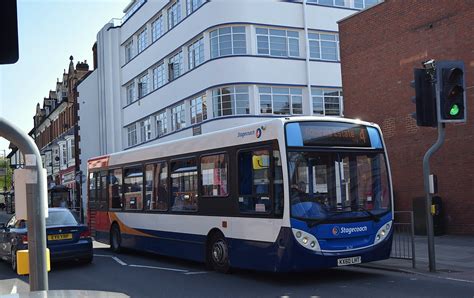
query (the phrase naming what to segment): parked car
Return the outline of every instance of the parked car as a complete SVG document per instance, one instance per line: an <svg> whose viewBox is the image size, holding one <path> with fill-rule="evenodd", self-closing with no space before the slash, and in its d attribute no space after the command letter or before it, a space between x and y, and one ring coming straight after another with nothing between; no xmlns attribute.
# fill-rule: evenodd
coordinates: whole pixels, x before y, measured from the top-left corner
<svg viewBox="0 0 474 298"><path fill-rule="evenodd" d="M71 212L71 211L65 208L49 208L49 214L46 221L47 246L50 251L51 262L56 262L66 260L76 260L87 263L92 262L93 256L93 250L90 232L87 226L79 223ZM16 259L16 251L19 250L27 249L28 241L27 229L25 220L18 220L14 214L11 219L5 224L0 222L0 258L7 261L11 262L13 271L16 271L17 262Z"/></svg>

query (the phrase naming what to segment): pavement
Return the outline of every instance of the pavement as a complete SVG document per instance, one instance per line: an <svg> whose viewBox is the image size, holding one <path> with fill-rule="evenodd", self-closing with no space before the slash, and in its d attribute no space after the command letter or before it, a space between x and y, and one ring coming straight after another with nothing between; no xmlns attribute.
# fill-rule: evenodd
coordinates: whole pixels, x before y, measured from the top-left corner
<svg viewBox="0 0 474 298"><path fill-rule="evenodd" d="M465 281L470 283L474 283L474 236L446 235L441 236L435 236L435 258L436 272L429 272L428 241L427 236L415 236L415 268L413 268L412 260L392 258L385 260L362 264L359 266L363 267L404 272L421 275L425 275L438 278Z"/></svg>
<svg viewBox="0 0 474 298"><path fill-rule="evenodd" d="M415 236L415 266L413 269L413 264L411 259L404 259L392 258L385 260L362 264L358 265L359 267L402 272L439 278L443 279L465 281L474 284L474 236L446 235L441 236L435 236L435 248L436 272L429 272L428 243L427 236ZM6 223L12 215L6 214L5 211L0 211L0 223Z"/></svg>

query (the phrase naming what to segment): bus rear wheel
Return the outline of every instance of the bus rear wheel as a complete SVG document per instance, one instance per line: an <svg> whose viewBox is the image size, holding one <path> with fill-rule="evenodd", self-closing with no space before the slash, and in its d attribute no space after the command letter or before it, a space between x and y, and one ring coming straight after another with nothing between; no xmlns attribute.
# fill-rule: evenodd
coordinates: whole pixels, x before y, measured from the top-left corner
<svg viewBox="0 0 474 298"><path fill-rule="evenodd" d="M110 247L113 252L118 253L120 252L122 248L121 243L121 235L120 230L117 224L114 224L111 229L110 234Z"/></svg>
<svg viewBox="0 0 474 298"><path fill-rule="evenodd" d="M220 233L216 233L211 236L207 250L208 250L207 255L207 259L209 264L211 268L218 272L223 273L230 273L229 250L228 245L224 236Z"/></svg>

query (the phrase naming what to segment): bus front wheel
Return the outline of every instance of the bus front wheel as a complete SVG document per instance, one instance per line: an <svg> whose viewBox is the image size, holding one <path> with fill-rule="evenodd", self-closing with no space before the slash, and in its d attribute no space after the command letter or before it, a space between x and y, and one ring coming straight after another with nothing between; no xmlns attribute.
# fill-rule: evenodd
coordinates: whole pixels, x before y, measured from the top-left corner
<svg viewBox="0 0 474 298"><path fill-rule="evenodd" d="M218 272L225 273L229 273L230 269L229 254L229 250L228 245L224 236L220 233L214 233L211 237L209 242L207 255L207 259L211 268Z"/></svg>
<svg viewBox="0 0 474 298"><path fill-rule="evenodd" d="M116 253L119 253L121 250L122 249L121 244L121 237L120 230L117 224L114 224L111 229L110 236L110 246L112 251Z"/></svg>

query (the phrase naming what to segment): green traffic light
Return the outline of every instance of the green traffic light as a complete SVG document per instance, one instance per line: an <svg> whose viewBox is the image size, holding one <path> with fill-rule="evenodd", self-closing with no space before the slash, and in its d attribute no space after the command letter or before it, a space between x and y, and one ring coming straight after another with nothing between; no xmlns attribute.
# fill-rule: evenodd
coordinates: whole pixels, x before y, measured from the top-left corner
<svg viewBox="0 0 474 298"><path fill-rule="evenodd" d="M456 104L454 104L451 108L449 113L451 116L455 116L459 114L460 110L458 105Z"/></svg>

